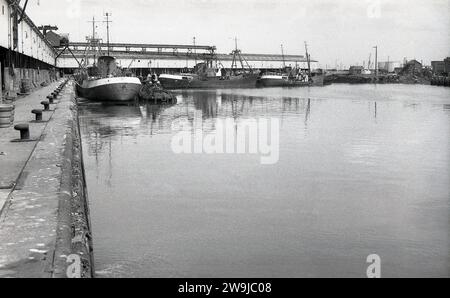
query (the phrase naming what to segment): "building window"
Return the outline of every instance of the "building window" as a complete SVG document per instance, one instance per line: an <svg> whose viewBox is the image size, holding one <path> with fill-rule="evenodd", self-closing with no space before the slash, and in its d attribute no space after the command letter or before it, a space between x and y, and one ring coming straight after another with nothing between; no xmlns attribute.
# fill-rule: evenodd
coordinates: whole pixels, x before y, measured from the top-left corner
<svg viewBox="0 0 450 298"><path fill-rule="evenodd" d="M3 4L2 6L2 15L6 14L5 13L5 8Z"/></svg>

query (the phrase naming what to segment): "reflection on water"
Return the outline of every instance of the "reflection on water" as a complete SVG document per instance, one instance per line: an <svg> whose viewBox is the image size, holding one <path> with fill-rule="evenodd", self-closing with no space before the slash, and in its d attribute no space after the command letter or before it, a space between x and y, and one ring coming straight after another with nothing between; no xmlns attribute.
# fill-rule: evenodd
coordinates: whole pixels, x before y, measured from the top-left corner
<svg viewBox="0 0 450 298"><path fill-rule="evenodd" d="M366 256L376 253L382 258L382 276L449 276L449 172L450 102L448 89L428 86L372 85L351 86L340 85L321 88L196 91L183 90L177 93L178 103L173 105L135 105L123 106L85 105L80 108L81 130L95 244L96 268L100 276L177 277L253 277L366 276ZM174 123L181 119L190 123L200 122L204 133L217 131L217 120L232 119L236 125L248 119L263 119L276 118L280 120L280 161L274 165L261 165L258 156L246 154L173 154L170 143L178 128Z"/></svg>

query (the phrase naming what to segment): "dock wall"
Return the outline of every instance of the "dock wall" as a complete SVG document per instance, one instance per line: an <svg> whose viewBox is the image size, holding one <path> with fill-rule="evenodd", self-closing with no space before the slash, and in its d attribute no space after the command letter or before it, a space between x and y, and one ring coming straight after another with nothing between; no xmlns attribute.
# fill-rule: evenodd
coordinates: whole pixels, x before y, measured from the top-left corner
<svg viewBox="0 0 450 298"><path fill-rule="evenodd" d="M61 185L61 194L58 213L58 224L57 243L55 251L55 255L71 256L77 256L81 262L79 270L79 276L72 272L77 277L90 278L94 277L93 243L91 230L89 206L85 177L82 150L81 137L78 118L78 111L76 101L76 97L72 93L70 110L72 115L68 125L69 129L66 138L62 168ZM61 278L72 277L68 275L68 263L66 258L55 259L55 268L53 277Z"/></svg>
<svg viewBox="0 0 450 298"><path fill-rule="evenodd" d="M18 93L27 92L22 87L23 81L25 80L29 81L31 88L37 88L42 86L47 85L52 81L54 81L60 78L59 72L53 70L39 69L34 69L28 68L24 69L18 68L13 69L6 67L4 69L4 85L6 93Z"/></svg>

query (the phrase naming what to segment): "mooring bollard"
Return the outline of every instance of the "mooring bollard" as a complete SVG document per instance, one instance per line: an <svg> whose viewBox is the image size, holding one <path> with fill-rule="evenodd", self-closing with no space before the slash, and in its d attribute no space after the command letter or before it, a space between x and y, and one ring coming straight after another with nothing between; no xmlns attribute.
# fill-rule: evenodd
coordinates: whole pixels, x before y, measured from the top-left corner
<svg viewBox="0 0 450 298"><path fill-rule="evenodd" d="M50 104L53 104L53 97L54 96L50 95L48 96L47 97L47 98Z"/></svg>
<svg viewBox="0 0 450 298"><path fill-rule="evenodd" d="M20 131L20 140L26 140L30 139L29 125L27 124L18 124L14 126L14 129Z"/></svg>
<svg viewBox="0 0 450 298"><path fill-rule="evenodd" d="M43 111L40 109L34 109L33 108L32 113L35 114L35 121L42 121L42 117Z"/></svg>
<svg viewBox="0 0 450 298"><path fill-rule="evenodd" d="M49 111L50 109L49 110L49 105L50 105L48 101L42 101L41 103L44 107L44 111Z"/></svg>

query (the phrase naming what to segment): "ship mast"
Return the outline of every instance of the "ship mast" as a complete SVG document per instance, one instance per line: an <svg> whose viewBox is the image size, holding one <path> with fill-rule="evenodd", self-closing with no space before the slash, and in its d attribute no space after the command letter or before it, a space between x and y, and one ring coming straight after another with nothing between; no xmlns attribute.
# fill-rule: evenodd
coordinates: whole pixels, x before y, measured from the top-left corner
<svg viewBox="0 0 450 298"><path fill-rule="evenodd" d="M193 40L194 52L195 62L194 69L197 65L197 59L196 44L196 38L194 35Z"/></svg>
<svg viewBox="0 0 450 298"><path fill-rule="evenodd" d="M88 44L85 53L86 56L85 59L86 66L88 63L88 59L87 54L88 56L88 50L93 52L94 60L94 62L95 64L97 52L100 52L101 49L99 48L101 47L100 42L101 40L95 37L95 25L100 21L96 21L94 16L92 19L93 20L88 22L92 23L92 34L91 38L87 37L86 38L88 42Z"/></svg>
<svg viewBox="0 0 450 298"><path fill-rule="evenodd" d="M108 12L106 12L105 15L106 17L106 21L102 21L107 24L107 55L110 56L110 41L109 28L109 24L113 22L109 20L109 18L112 14Z"/></svg>
<svg viewBox="0 0 450 298"><path fill-rule="evenodd" d="M379 70L378 69L378 46L374 46L373 48L375 49L375 80L378 81Z"/></svg>
<svg viewBox="0 0 450 298"><path fill-rule="evenodd" d="M235 50L232 52L233 56L232 65L231 69L236 71L238 68L238 58L242 68L242 70L244 70L246 65L252 74L253 73L253 69L252 68L249 64L247 60L242 55L241 50L238 49L238 42L237 44L238 39L236 37L234 38L235 44ZM245 65L244 64L245 61Z"/></svg>
<svg viewBox="0 0 450 298"><path fill-rule="evenodd" d="M92 21L92 40L96 39L95 38L95 25L96 21L95 20L95 16L93 16L91 23Z"/></svg>
<svg viewBox="0 0 450 298"><path fill-rule="evenodd" d="M310 56L308 52L308 48L307 43L305 40L305 45L306 55L308 67L308 76L311 77L311 63Z"/></svg>

